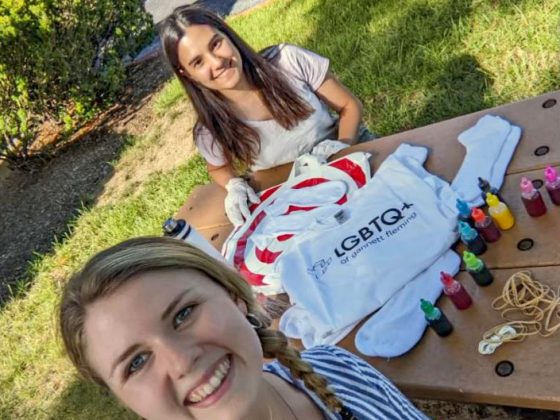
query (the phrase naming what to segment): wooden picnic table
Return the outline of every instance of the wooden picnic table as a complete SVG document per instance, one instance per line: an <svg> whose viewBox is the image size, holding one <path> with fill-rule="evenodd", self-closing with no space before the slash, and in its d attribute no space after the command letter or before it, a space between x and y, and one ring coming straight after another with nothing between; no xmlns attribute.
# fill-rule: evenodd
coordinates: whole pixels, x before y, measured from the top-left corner
<svg viewBox="0 0 560 420"><path fill-rule="evenodd" d="M494 284L484 288L476 286L468 274L463 270L456 276L472 295L475 304L466 311L457 311L447 297L441 297L437 304L446 314L456 329L448 338L440 338L429 328L421 340L411 351L400 357L389 359L367 357L360 354L354 346L354 335L357 328L338 344L362 357L387 376L409 397L440 399L546 409L560 410L560 333L547 338L531 336L521 343L508 343L500 346L493 355L480 355L476 349L484 331L504 321L499 313L491 307L492 300L500 294L504 284L514 272L529 269L537 280L558 290L560 282L560 207L552 204L547 193L543 193L548 209L547 214L539 218L529 218L523 207L519 194L519 181L523 175L532 180L543 179L543 170L547 164L560 168L560 90L534 98L474 113L356 145L342 151L337 157L356 151L366 151L372 154L371 164L374 169L403 142L430 147L431 152L425 166L432 172L451 182L465 155L464 147L457 141L458 134L475 124L482 115L489 114L501 116L523 129L523 135L508 169L501 192L516 218L516 225L510 230L503 233L500 241L489 245L489 249L482 257L494 274ZM226 192L214 184L197 187L176 215L190 223L219 249L233 228L224 213L223 201ZM253 174L251 183L258 191L285 181L292 166L289 164ZM496 366L502 362L512 362L514 371L504 378L496 373ZM517 246L520 240L528 238L534 242L534 247L521 252Z"/></svg>

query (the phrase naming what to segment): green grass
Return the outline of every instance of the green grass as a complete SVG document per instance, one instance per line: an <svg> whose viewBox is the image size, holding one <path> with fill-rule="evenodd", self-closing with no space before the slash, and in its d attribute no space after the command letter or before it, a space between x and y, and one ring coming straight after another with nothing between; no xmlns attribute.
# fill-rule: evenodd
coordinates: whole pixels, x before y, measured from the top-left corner
<svg viewBox="0 0 560 420"><path fill-rule="evenodd" d="M165 87L159 94L156 99L154 105L154 109L157 115L160 116L164 115L168 110L181 100L184 100L186 97L182 86L177 78L173 78Z"/></svg>
<svg viewBox="0 0 560 420"><path fill-rule="evenodd" d="M231 24L257 49L281 42L288 42L304 46L330 58L333 71L364 102L366 123L378 134L384 135L543 93L560 87L558 19L560 15L560 0L463 1L459 0L377 0L284 0L231 20ZM159 233L160 222L178 209L194 185L208 181L202 160L197 157L170 173L152 175L137 195L127 197L115 204L85 209L72 223L68 235L56 244L52 253L37 258L32 269L33 277L32 286L16 296L0 313L0 418L105 418L130 417L104 393L77 380L71 367L64 357L56 337L55 309L65 277L95 252L130 236ZM157 115L165 115L184 96L177 82L170 82L159 95L155 108Z"/></svg>

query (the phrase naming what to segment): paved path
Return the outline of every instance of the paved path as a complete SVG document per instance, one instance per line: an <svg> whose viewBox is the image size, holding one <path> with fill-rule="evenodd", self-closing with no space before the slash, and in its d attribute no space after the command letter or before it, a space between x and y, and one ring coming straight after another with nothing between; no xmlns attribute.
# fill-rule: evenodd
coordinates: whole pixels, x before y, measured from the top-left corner
<svg viewBox="0 0 560 420"><path fill-rule="evenodd" d="M166 1L158 0L146 0L145 4L145 8L153 17L156 24L160 22L175 8L182 5L191 4L200 4L210 9L223 16L239 13L265 1L266 0L198 0L170 0Z"/></svg>
<svg viewBox="0 0 560 420"><path fill-rule="evenodd" d="M240 13L266 1L266 0L173 0L146 0L144 6L147 12L151 14L156 25L159 23L178 6L189 4L200 4L224 17L230 15ZM160 47L159 37L156 36L152 43L144 48L134 59L133 62L137 63L150 58L158 54Z"/></svg>

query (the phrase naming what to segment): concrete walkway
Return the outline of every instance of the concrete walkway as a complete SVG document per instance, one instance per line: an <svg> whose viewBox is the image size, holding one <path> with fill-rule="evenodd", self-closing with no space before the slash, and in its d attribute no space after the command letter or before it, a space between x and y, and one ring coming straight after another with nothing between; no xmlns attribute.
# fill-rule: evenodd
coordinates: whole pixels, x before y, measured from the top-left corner
<svg viewBox="0 0 560 420"><path fill-rule="evenodd" d="M159 0L146 0L144 6L147 12L153 16L154 22L156 25L160 22L177 7L189 4L199 4L211 10L224 17L230 15L242 12L256 5L264 2L266 0L198 0L169 0L165 1Z"/></svg>
<svg viewBox="0 0 560 420"><path fill-rule="evenodd" d="M189 4L199 4L215 12L219 15L223 17L240 13L266 1L267 0L174 0L146 0L144 7L146 11L152 15L154 22L156 26L163 20L177 7ZM134 58L133 63L138 63L158 55L160 48L160 44L159 37L157 37Z"/></svg>

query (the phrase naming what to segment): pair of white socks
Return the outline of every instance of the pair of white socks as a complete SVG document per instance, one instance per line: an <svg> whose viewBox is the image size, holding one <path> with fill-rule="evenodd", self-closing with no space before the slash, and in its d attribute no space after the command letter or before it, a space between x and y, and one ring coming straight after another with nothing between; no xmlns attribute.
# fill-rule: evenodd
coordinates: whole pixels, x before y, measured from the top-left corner
<svg viewBox="0 0 560 420"><path fill-rule="evenodd" d="M478 120L476 125L462 132L458 137L459 142L467 149L465 158L451 186L471 207L484 205L478 185L478 177L488 180L491 186L498 189L502 186L506 170L521 136L521 129L511 124L506 120L496 116L486 115Z"/></svg>
<svg viewBox="0 0 560 420"><path fill-rule="evenodd" d="M420 308L420 298L424 299L434 303L442 293L443 287L439 279L441 270L453 275L459 271L460 259L456 253L450 250L445 253L428 268L403 287L372 316L367 321L358 331L355 338L356 348L362 353L369 356L390 357L397 357L409 351L419 341L427 326L423 313Z"/></svg>

